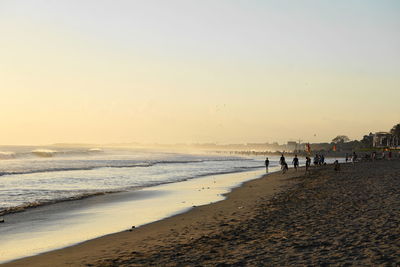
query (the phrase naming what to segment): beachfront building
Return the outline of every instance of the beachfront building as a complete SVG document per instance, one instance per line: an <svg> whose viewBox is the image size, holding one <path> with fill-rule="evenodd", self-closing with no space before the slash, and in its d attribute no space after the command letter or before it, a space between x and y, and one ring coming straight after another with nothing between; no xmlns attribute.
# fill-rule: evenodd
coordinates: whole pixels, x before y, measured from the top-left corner
<svg viewBox="0 0 400 267"><path fill-rule="evenodd" d="M289 151L293 151L297 150L297 144L298 146L297 142L292 141L288 141L286 147L287 150Z"/></svg>
<svg viewBox="0 0 400 267"><path fill-rule="evenodd" d="M373 136L373 147L378 148L395 148L399 147L399 139L398 137L387 132L376 132Z"/></svg>
<svg viewBox="0 0 400 267"><path fill-rule="evenodd" d="M392 143L392 147L398 149L400 149L400 140L399 136L393 135Z"/></svg>

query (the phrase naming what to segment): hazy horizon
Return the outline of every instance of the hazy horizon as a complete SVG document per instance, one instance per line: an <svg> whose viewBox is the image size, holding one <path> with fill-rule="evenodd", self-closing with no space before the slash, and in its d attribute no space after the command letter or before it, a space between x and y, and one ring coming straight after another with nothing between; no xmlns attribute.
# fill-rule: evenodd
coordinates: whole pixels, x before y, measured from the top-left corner
<svg viewBox="0 0 400 267"><path fill-rule="evenodd" d="M137 142L166 144L183 143L246 143L283 142L300 139L304 142L328 142L338 135L346 135L353 139L359 139L370 132L387 131L400 120L400 2L392 0L376 1L268 1L210 1L157 0L141 1L93 1L5 0L0 2L0 27L1 31L0 70L1 89L0 108L0 145L47 145L57 143L85 143L96 144Z"/></svg>

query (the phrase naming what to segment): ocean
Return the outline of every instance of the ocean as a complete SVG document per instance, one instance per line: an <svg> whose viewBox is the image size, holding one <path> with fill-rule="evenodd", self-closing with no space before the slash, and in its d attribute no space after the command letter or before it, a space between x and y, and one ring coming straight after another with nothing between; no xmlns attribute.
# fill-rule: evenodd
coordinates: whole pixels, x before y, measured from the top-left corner
<svg viewBox="0 0 400 267"><path fill-rule="evenodd" d="M215 155L208 153L176 153L134 149L87 148L31 147L9 146L0 148L0 215L23 210L27 208L69 200L82 198L94 195L134 190L161 184L178 182L203 176L248 171L264 167L264 158L241 157L226 155ZM271 162L271 166L277 165L276 160Z"/></svg>

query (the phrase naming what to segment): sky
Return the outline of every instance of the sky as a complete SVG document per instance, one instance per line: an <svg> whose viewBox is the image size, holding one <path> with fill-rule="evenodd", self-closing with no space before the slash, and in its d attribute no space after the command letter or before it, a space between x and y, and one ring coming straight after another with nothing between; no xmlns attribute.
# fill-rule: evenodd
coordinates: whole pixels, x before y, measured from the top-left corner
<svg viewBox="0 0 400 267"><path fill-rule="evenodd" d="M400 120L400 0L372 0L303 0L240 0L148 0L144 1L110 0L0 0L0 144L101 143L139 142L144 143L201 143L205 142L232 143L286 141L300 139L307 142L327 142L339 135L347 135L352 139L359 139L370 132L387 131Z"/></svg>

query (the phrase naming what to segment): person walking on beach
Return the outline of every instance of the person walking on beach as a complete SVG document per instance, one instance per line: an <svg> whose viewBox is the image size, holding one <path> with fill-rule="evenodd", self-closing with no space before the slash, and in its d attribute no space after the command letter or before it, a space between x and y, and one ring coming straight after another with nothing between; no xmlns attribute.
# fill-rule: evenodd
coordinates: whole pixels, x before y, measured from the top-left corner
<svg viewBox="0 0 400 267"><path fill-rule="evenodd" d="M268 156L265 161L266 171L268 174L269 161Z"/></svg>
<svg viewBox="0 0 400 267"><path fill-rule="evenodd" d="M357 154L354 152L353 151L352 160L353 165L354 165L356 160L357 160Z"/></svg>
<svg viewBox="0 0 400 267"><path fill-rule="evenodd" d="M318 165L319 163L319 155L317 154L316 153L314 158L313 162L314 160L314 165Z"/></svg>
<svg viewBox="0 0 400 267"><path fill-rule="evenodd" d="M283 169L283 167L286 162L285 159L284 155L282 154L280 158L280 161L279 162L281 166L282 171Z"/></svg>
<svg viewBox="0 0 400 267"><path fill-rule="evenodd" d="M335 159L334 164L334 169L336 172L340 171L340 165L337 159L336 161Z"/></svg>
<svg viewBox="0 0 400 267"><path fill-rule="evenodd" d="M286 162L283 162L282 169L282 174L285 174L288 170L288 166Z"/></svg>
<svg viewBox="0 0 400 267"><path fill-rule="evenodd" d="M296 172L299 165L299 160L296 154L292 162L294 166L295 170Z"/></svg>
<svg viewBox="0 0 400 267"><path fill-rule="evenodd" d="M309 170L311 165L311 158L308 156L306 156L306 166L305 164L306 170L306 175Z"/></svg>
<svg viewBox="0 0 400 267"><path fill-rule="evenodd" d="M346 153L345 158L346 164L348 161L349 157L348 153Z"/></svg>

